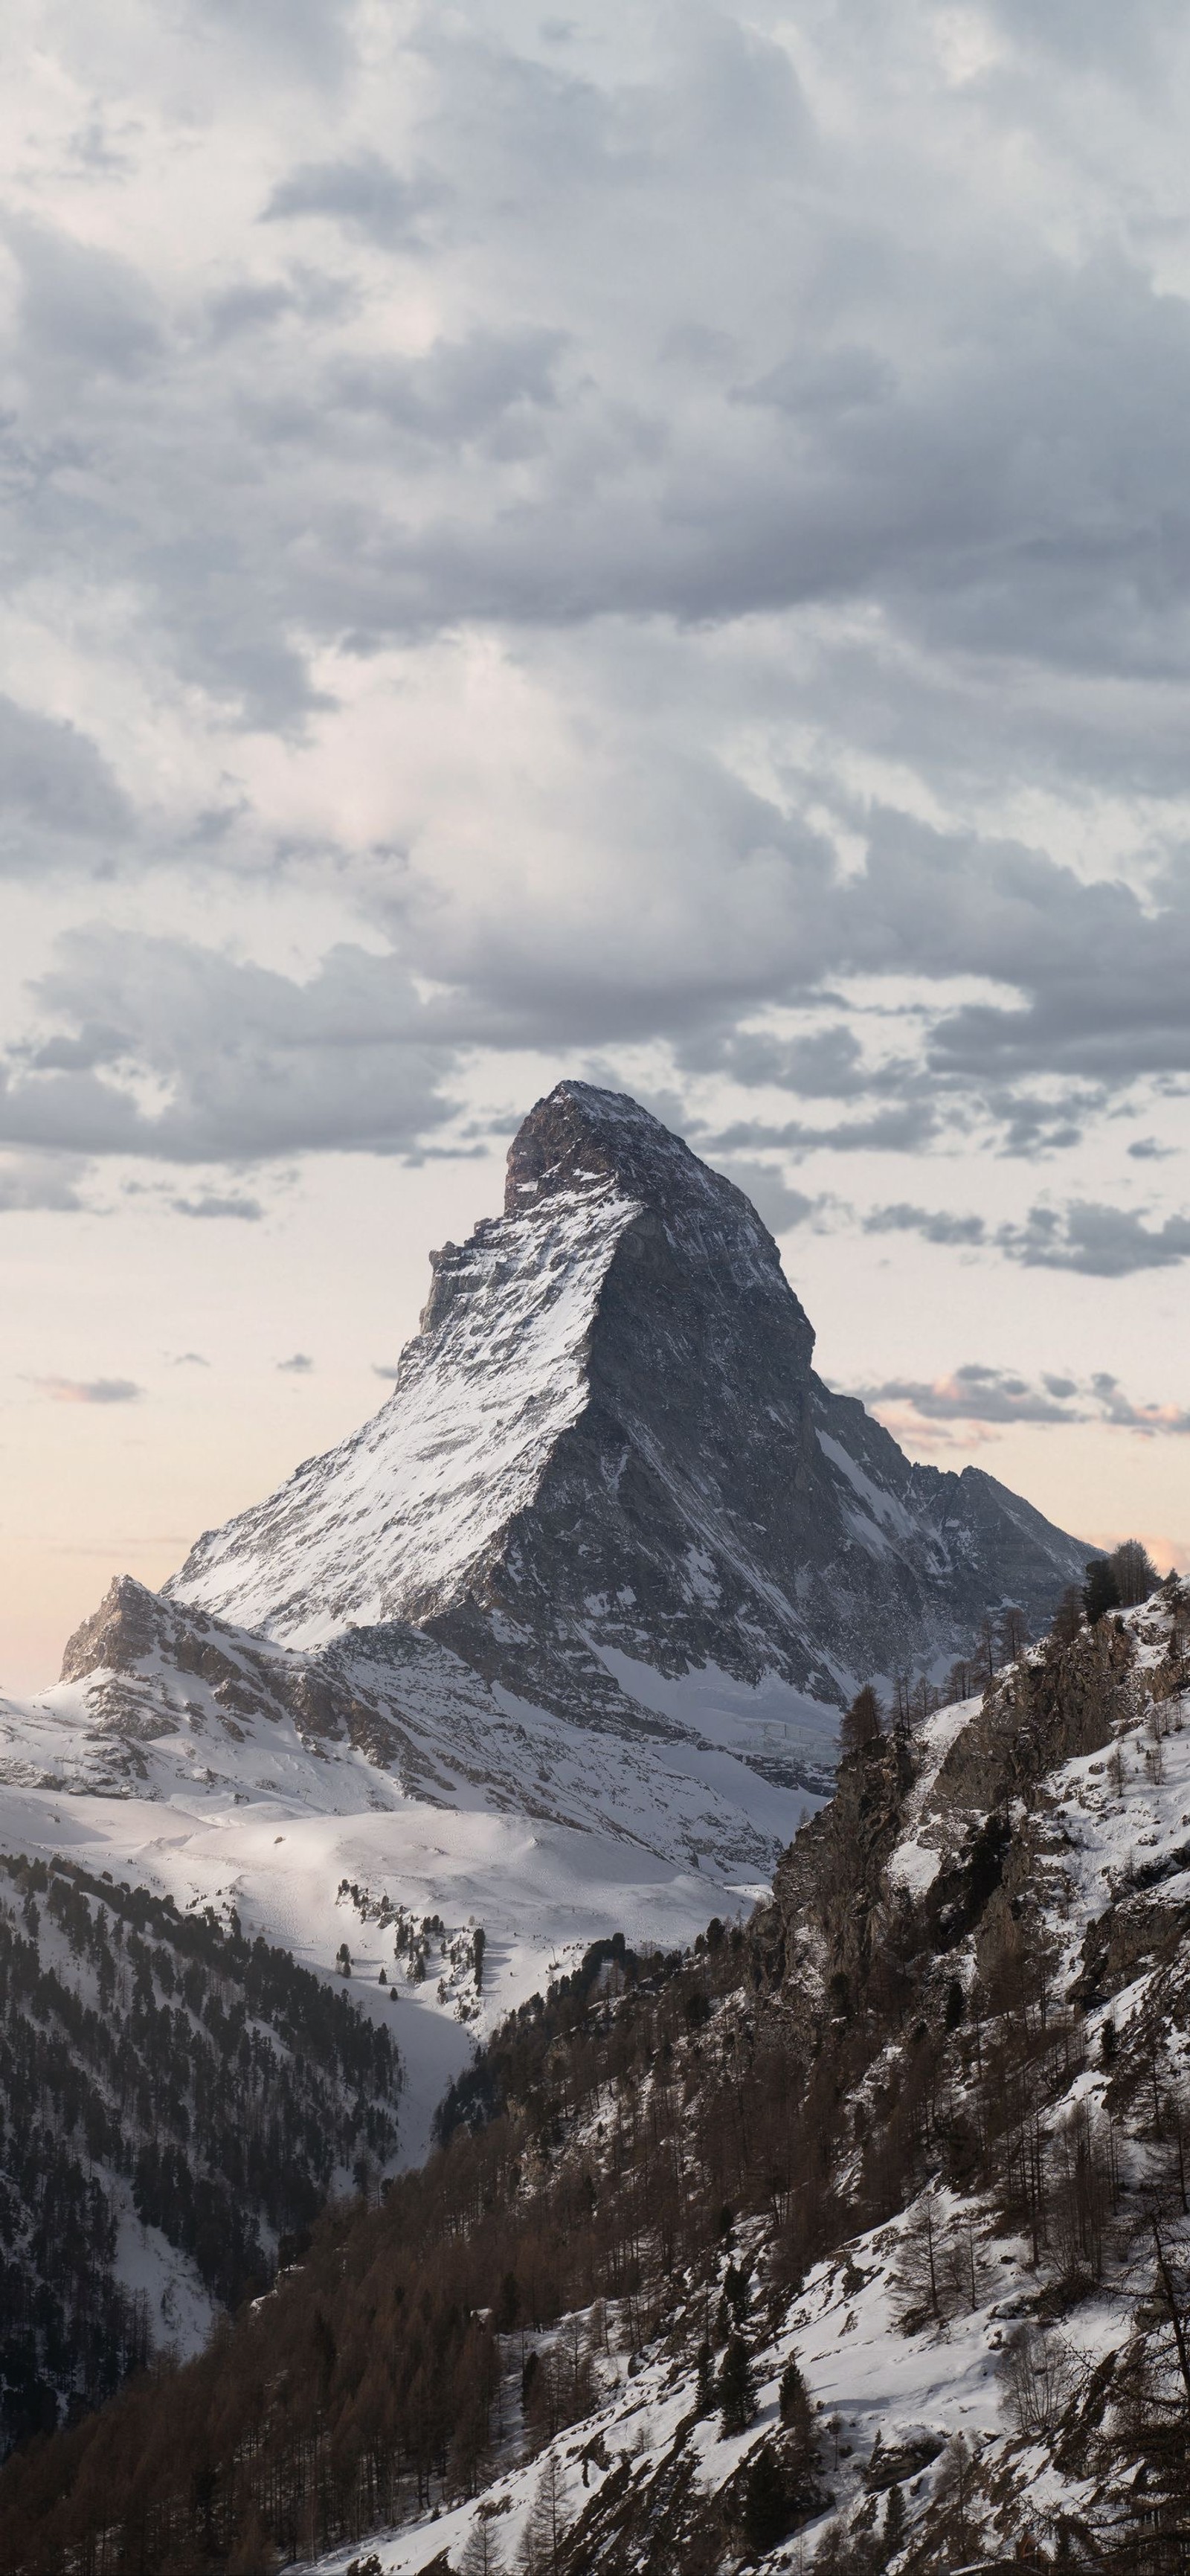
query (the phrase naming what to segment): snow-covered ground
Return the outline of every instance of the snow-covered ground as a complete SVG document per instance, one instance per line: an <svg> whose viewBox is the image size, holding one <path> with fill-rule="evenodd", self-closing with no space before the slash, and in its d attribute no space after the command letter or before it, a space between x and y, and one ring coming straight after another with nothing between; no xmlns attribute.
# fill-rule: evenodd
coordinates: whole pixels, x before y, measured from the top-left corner
<svg viewBox="0 0 1190 2576"><path fill-rule="evenodd" d="M9 1783L0 1789L0 1848L34 1857L56 1854L173 1896L179 1905L236 1909L245 1928L290 1949L303 1964L331 1976L344 1941L352 1957L351 1998L393 2029L406 2071L401 2120L403 2161L419 2162L427 2149L432 2112L450 2081L470 2062L476 2042L511 2008L571 1967L593 1940L622 1929L630 1945L676 1947L690 1942L715 1912L726 1917L748 1912L764 1883L674 1869L625 1841L518 1818L426 1806L394 1796L375 1806L363 1802L369 1767L362 1763L356 1804L314 1814L279 1794L238 1808L226 1797L65 1796ZM391 1935L337 1893L343 1879L415 1917L440 1916L446 1942L480 1925L487 1936L478 2014L461 2019L460 2001L472 2002L473 1984L438 1997L443 1943L434 1937L424 1982L408 1983Z"/></svg>

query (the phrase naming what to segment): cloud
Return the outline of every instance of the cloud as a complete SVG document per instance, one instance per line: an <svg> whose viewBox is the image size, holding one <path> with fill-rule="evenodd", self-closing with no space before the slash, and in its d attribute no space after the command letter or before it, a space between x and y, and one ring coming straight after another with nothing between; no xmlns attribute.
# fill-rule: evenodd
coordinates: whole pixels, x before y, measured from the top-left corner
<svg viewBox="0 0 1190 2576"><path fill-rule="evenodd" d="M97 747L74 724L42 714L0 695L0 874L13 876L50 864L97 867L113 855L135 828L133 811Z"/></svg>
<svg viewBox="0 0 1190 2576"><path fill-rule="evenodd" d="M1024 1266L1067 1271L1106 1279L1175 1266L1190 1256L1190 1218L1173 1214L1157 1225L1147 1225L1141 1212L1075 1198L1061 1205L1036 1204L1021 1222L1007 1222L993 1228L980 1214L931 1210L907 1201L870 1209L861 1222L866 1233L914 1232L935 1245L987 1247Z"/></svg>
<svg viewBox="0 0 1190 2576"><path fill-rule="evenodd" d="M1088 1418L1057 1398L1051 1385L1035 1386L1011 1372L969 1363L947 1377L930 1382L894 1380L863 1390L863 1401L875 1409L890 1405L909 1405L918 1416L928 1421L973 1421L998 1424L1021 1422L1055 1423Z"/></svg>
<svg viewBox="0 0 1190 2576"><path fill-rule="evenodd" d="M0 1213L42 1210L73 1213L85 1204L79 1193L79 1183L87 1167L81 1158L69 1154L0 1154Z"/></svg>
<svg viewBox="0 0 1190 2576"><path fill-rule="evenodd" d="M913 0L879 24L826 10L790 38L773 12L610 10L551 29L507 11L394 21L381 48L347 0L186 0L168 45L99 23L72 37L87 114L65 103L32 199L15 181L6 219L6 639L24 703L0 722L0 767L17 787L0 865L38 885L49 862L123 871L144 888L144 926L168 921L179 868L198 871L234 930L239 880L322 893L341 947L322 975L262 985L175 954L165 980L185 1004L172 1033L148 988L157 954L67 958L41 997L60 1056L10 1065L3 1132L30 1144L236 1162L288 1151L418 1149L462 1053L658 1046L693 1088L706 1078L838 1107L782 1126L779 1098L759 1120L787 1153L920 1153L958 1139L1030 1160L1084 1153L1111 1106L1190 1076L1190 805L1183 738L1190 623L1181 426L1190 396L1190 309L1169 263L1187 51L1173 14L1052 11L1044 35L1008 0L968 20ZM893 1057L863 1043L874 995L914 988ZM410 252L409 295L393 298L377 255ZM353 987L364 1003L358 1040L337 1008Z"/></svg>
<svg viewBox="0 0 1190 2576"><path fill-rule="evenodd" d="M1152 1434L1169 1433L1176 1435L1190 1434L1190 1411L1173 1406L1135 1405L1124 1394L1114 1376L1101 1371L1091 1380L1092 1391L1105 1419L1116 1426Z"/></svg>
<svg viewBox="0 0 1190 2576"><path fill-rule="evenodd" d="M62 228L9 214L2 229L18 270L22 295L21 316L25 349L57 378L63 391L70 384L81 391L91 379L139 380L162 348L161 309L143 271L117 255L84 242Z"/></svg>
<svg viewBox="0 0 1190 2576"><path fill-rule="evenodd" d="M1190 1256L1190 1217L1172 1215L1156 1227L1145 1226L1140 1213L1090 1201L1076 1200L1059 1209L1035 1205L1022 1225L1003 1225L995 1238L1011 1258L1029 1266L1072 1271L1103 1278L1123 1277L1141 1271L1175 1266Z"/></svg>
<svg viewBox="0 0 1190 2576"><path fill-rule="evenodd" d="M204 1356L193 1351L189 1351L174 1356L170 1365L179 1366L193 1365L203 1367L209 1367L210 1363Z"/></svg>
<svg viewBox="0 0 1190 2576"><path fill-rule="evenodd" d="M302 163L275 187L260 219L268 223L300 217L323 217L341 224L348 232L385 248L423 249L423 219L440 205L446 193L441 181L426 173L409 180L377 152L365 148L341 159Z"/></svg>
<svg viewBox="0 0 1190 2576"><path fill-rule="evenodd" d="M102 1377L85 1382L53 1375L34 1378L33 1383L39 1392L54 1401L72 1404L104 1406L134 1402L143 1397L144 1389L128 1379Z"/></svg>
<svg viewBox="0 0 1190 2576"><path fill-rule="evenodd" d="M313 1371L315 1363L309 1355L297 1351L290 1357L276 1364L280 1372L298 1375L304 1375Z"/></svg>
<svg viewBox="0 0 1190 2576"><path fill-rule="evenodd" d="M175 1198L170 1203L175 1212L193 1218L230 1218L253 1222L260 1220L264 1213L261 1203L252 1197L240 1195L233 1196L207 1192L192 1198Z"/></svg>
<svg viewBox="0 0 1190 2576"><path fill-rule="evenodd" d="M909 1203L896 1203L871 1210L863 1219L863 1231L874 1234L892 1232L915 1231L931 1243L950 1246L968 1246L982 1244L986 1239L985 1221L976 1214L961 1215L945 1211L931 1211Z"/></svg>
<svg viewBox="0 0 1190 2576"><path fill-rule="evenodd" d="M814 1151L916 1153L938 1133L937 1109L925 1101L909 1101L897 1106L875 1110L871 1115L828 1126L813 1126L803 1122L735 1121L713 1141L729 1150L750 1144L779 1146L792 1154Z"/></svg>
<svg viewBox="0 0 1190 2576"><path fill-rule="evenodd" d="M0 1141L45 1152L52 1148L198 1164L259 1161L300 1150L411 1151L425 1143L451 1110L442 1085L456 1063L464 1019L431 1013L399 960L348 948L335 949L306 982L247 964L182 939L130 940L98 925L61 941L56 966L37 987L46 1033L0 1060ZM238 1193L201 1192L176 1203L187 1215L246 1214L256 1203Z"/></svg>
<svg viewBox="0 0 1190 2576"><path fill-rule="evenodd" d="M1003 1368L970 1363L932 1381L897 1379L852 1390L876 1413L888 1412L901 1425L956 1423L1005 1426L1021 1423L1048 1426L1099 1422L1149 1435L1190 1436L1190 1412L1174 1406L1137 1405L1125 1396L1116 1378L1102 1371L1085 1380L1048 1373L1035 1381Z"/></svg>
<svg viewBox="0 0 1190 2576"><path fill-rule="evenodd" d="M388 1365L372 1363L372 1374L385 1381L395 1382L400 1373L398 1365Z"/></svg>

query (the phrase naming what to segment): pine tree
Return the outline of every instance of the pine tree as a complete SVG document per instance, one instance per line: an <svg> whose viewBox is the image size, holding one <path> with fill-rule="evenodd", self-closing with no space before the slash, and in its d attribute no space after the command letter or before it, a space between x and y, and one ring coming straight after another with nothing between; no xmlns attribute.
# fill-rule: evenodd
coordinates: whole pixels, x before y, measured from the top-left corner
<svg viewBox="0 0 1190 2576"><path fill-rule="evenodd" d="M1088 1623L1094 1626L1103 1615L1120 1605L1120 1591L1113 1565L1109 1558L1101 1557L1091 1561L1086 1568L1086 1578L1083 1590L1083 1602Z"/></svg>
<svg viewBox="0 0 1190 2576"><path fill-rule="evenodd" d="M747 2347L740 2335L734 2333L728 2341L719 2373L719 2395L721 2411L721 2430L724 2437L743 2433L754 2419L756 2407L751 2365Z"/></svg>
<svg viewBox="0 0 1190 2576"><path fill-rule="evenodd" d="M885 2513L884 2532L884 2551L886 2559L892 2558L904 2544L907 2516L902 2487L895 2482L888 2491Z"/></svg>
<svg viewBox="0 0 1190 2576"><path fill-rule="evenodd" d="M810 2404L805 2382L796 2358L791 2356L784 2366L779 2387L779 2409L781 2425L787 2429L808 2430L810 2419Z"/></svg>
<svg viewBox="0 0 1190 2576"><path fill-rule="evenodd" d="M762 2557L777 2546L785 2536L789 2518L789 2501L780 2469L771 2447L765 2442L756 2453L750 2465L744 2491L742 2530L745 2546L753 2556Z"/></svg>

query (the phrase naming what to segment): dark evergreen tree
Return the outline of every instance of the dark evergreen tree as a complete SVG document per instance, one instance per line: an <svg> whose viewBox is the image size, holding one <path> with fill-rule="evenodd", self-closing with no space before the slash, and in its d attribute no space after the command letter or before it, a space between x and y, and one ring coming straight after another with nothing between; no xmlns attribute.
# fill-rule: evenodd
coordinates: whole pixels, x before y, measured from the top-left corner
<svg viewBox="0 0 1190 2576"><path fill-rule="evenodd" d="M721 2430L725 2437L742 2433L754 2419L756 2407L751 2366L747 2346L738 2332L729 2338L719 2372L718 2390L721 2412Z"/></svg>
<svg viewBox="0 0 1190 2576"><path fill-rule="evenodd" d="M1120 1606L1120 1590L1111 1558L1101 1557L1092 1560L1087 1566L1083 1594L1083 1603L1088 1624L1095 1625L1107 1612Z"/></svg>
<svg viewBox="0 0 1190 2576"><path fill-rule="evenodd" d="M761 2445L750 2465L745 2485L741 2523L743 2540L749 2553L756 2558L762 2557L778 2546L787 2531L789 2522L789 2499L781 2471L771 2446L766 2443Z"/></svg>

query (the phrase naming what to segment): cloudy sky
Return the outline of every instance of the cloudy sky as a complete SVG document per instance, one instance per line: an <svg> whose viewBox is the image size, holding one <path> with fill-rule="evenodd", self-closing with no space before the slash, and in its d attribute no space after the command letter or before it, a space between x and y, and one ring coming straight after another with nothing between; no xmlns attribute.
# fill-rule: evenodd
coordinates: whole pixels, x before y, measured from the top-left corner
<svg viewBox="0 0 1190 2576"><path fill-rule="evenodd" d="M916 1456L986 1466L1082 1535L1143 1534L1190 1562L1190 1008L1190 187L1190 21L1173 0L988 0L985 6L610 0L544 15L514 0L426 8L393 0L9 0L0 84L0 417L6 574L0 592L0 1278L0 1688L39 1682L118 1566L159 1581L192 1540L371 1410L424 1296L427 1249L497 1204L507 1133L564 1071L634 1089L755 1195L818 1329L823 1373L868 1397Z"/></svg>

